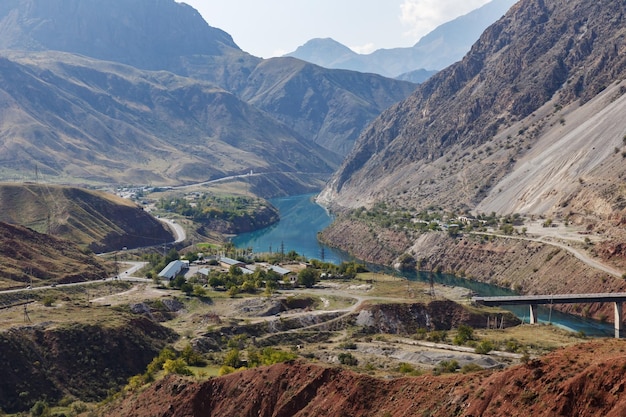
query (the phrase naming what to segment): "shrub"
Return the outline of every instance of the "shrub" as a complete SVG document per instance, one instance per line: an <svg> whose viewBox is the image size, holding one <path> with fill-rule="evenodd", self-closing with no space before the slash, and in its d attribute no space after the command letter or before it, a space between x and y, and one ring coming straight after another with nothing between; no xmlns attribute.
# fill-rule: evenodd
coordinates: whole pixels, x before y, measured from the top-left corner
<svg viewBox="0 0 626 417"><path fill-rule="evenodd" d="M51 307L54 303L55 299L54 297L50 295L46 295L43 299L43 305L46 307Z"/></svg>
<svg viewBox="0 0 626 417"><path fill-rule="evenodd" d="M447 340L447 332L445 331L433 331L428 333L426 340L432 342L438 343Z"/></svg>
<svg viewBox="0 0 626 417"><path fill-rule="evenodd" d="M228 352L227 352L225 356L223 361L223 365L228 366L234 368L239 368L241 365L240 357L240 353L238 349L232 349Z"/></svg>
<svg viewBox="0 0 626 417"><path fill-rule="evenodd" d="M464 374L481 371L484 369L479 365L474 363L470 363L463 366L460 371Z"/></svg>
<svg viewBox="0 0 626 417"><path fill-rule="evenodd" d="M472 327L467 325L462 324L458 326L457 334L454 338L453 343L456 345L461 345L465 344L468 340L473 340L473 329Z"/></svg>
<svg viewBox="0 0 626 417"><path fill-rule="evenodd" d="M218 376L221 376L229 374L235 372L235 368L228 366L225 365L221 367L220 368L218 372Z"/></svg>
<svg viewBox="0 0 626 417"><path fill-rule="evenodd" d="M476 346L475 351L478 354L486 354L493 350L494 346L492 342L487 340L483 340Z"/></svg>
<svg viewBox="0 0 626 417"><path fill-rule="evenodd" d="M33 406L30 411L32 416L37 417L49 415L49 408L47 402L46 402L42 400L38 400Z"/></svg>
<svg viewBox="0 0 626 417"><path fill-rule="evenodd" d="M358 360L350 353L340 353L338 357L340 363L344 365L353 366L359 365L358 364Z"/></svg>
<svg viewBox="0 0 626 417"><path fill-rule="evenodd" d="M457 361L455 360L451 360L449 361L445 360L438 363L433 370L434 375L439 375L445 373L452 373L456 372L457 369L459 369L459 365Z"/></svg>
<svg viewBox="0 0 626 417"><path fill-rule="evenodd" d="M405 374L408 374L414 376L419 376L421 373L421 371L417 369L412 365L404 362L401 362L398 366L398 372Z"/></svg>
<svg viewBox="0 0 626 417"><path fill-rule="evenodd" d="M173 374L184 375L188 376L193 374L187 366L185 362L181 357L177 359L167 359L163 365L163 368L166 374Z"/></svg>

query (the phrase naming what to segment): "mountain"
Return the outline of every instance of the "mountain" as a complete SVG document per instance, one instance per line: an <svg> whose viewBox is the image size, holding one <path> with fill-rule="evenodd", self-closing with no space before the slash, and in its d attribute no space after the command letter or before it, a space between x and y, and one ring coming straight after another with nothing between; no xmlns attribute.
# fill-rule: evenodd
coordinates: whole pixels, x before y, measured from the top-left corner
<svg viewBox="0 0 626 417"><path fill-rule="evenodd" d="M431 74L446 67L462 58L486 28L502 16L518 0L494 0L465 15L459 17L438 27L422 38L413 47L405 48L381 49L369 54L357 54L345 46L331 39L312 39L287 56L298 58L328 68L346 69L369 73L376 73L384 76L419 82L422 77L413 78L405 74L418 70L430 70Z"/></svg>
<svg viewBox="0 0 626 417"><path fill-rule="evenodd" d="M196 182L253 171L262 172L274 171L315 175L328 174L338 165L339 157L301 137L280 122L228 92L205 82L176 76L170 73L141 71L125 65L109 63L58 52L18 53L5 52L0 58L0 92L5 106L0 116L0 133L4 150L0 158L5 175L30 178L36 167L47 177L100 184L115 183L173 184L183 182Z"/></svg>
<svg viewBox="0 0 626 417"><path fill-rule="evenodd" d="M270 114L293 129L303 137L308 138L318 145L342 155L347 154L352 148L361 131L384 110L393 105L399 97L407 97L415 88L415 83L395 81L375 74L362 74L354 71L330 70L292 58L274 58L260 62L250 74L245 87L239 93L245 101Z"/></svg>
<svg viewBox="0 0 626 417"><path fill-rule="evenodd" d="M186 4L165 0L112 0L103 5L96 0L5 0L0 7L0 49L40 51L52 50L69 52L127 64L142 69L158 70L180 67L183 57L198 55L223 55L229 53L242 53L228 34L207 24L196 10Z"/></svg>
<svg viewBox="0 0 626 417"><path fill-rule="evenodd" d="M178 156L167 160L179 167L158 166L159 173L141 166L118 179L130 182L185 182L255 169L284 171L288 165L290 170L307 172L306 168L296 169L300 151L313 156L311 163L320 166L316 171L326 175L336 168L340 154L346 154L360 133L375 117L392 104L407 97L415 87L412 83L387 79L371 74L337 77L334 71L319 69L310 64L304 65L292 59L267 62L241 51L227 33L209 26L192 7L169 0L113 0L105 2L90 0L12 0L0 6L0 48L21 52L4 55L12 62L26 66L31 52L35 66L47 67L58 81L67 76L74 82L73 92L97 84L99 101L115 101L114 94L137 106L106 115L67 92L57 91L60 86L32 80L38 96L63 96L68 107L81 108L86 104L92 121L89 125L100 124L102 136L89 134L91 143L107 142L107 150L123 162L131 159L125 147L137 152L136 161L162 160L166 151ZM99 171L116 173L120 170L120 164L112 164L111 158L98 156L97 160L105 163L93 176L109 181ZM148 92L168 94L173 88L175 99L132 96L148 85L154 85L159 84ZM192 80L137 72L130 76L131 70L111 62L124 64L140 70L164 70ZM57 132L48 124L44 131L59 137L60 142L84 140L65 130ZM112 71L111 79L125 78L118 86L126 91L117 91L115 85L106 85L107 71ZM57 69L66 67L89 66L90 70L77 70L74 74L57 73ZM296 78L299 85L297 95L281 90ZM131 129L141 143L127 142L127 136L117 132ZM209 149L200 138L218 139L218 149ZM130 85L138 78L152 78L144 87ZM305 113L295 115L290 106L307 106ZM19 90L10 94L20 94L23 89L3 83L0 88ZM93 165L72 154L72 161L86 165ZM53 118L60 124L69 115L57 114ZM264 155L254 154L257 150L262 153L273 153L270 164ZM174 104L175 109L154 105L161 102ZM212 161L208 162L199 154L210 153ZM192 139L180 149L183 136ZM271 142L258 148L258 141L267 139ZM227 147L221 144L221 133L226 135ZM221 108L199 108L210 103ZM105 129L111 124L118 125L122 129ZM344 128L345 119L355 121ZM284 148L288 142L292 150L287 153ZM263 86L273 86L271 91L263 90ZM148 129L141 125L143 120L149 124ZM25 136L40 134L32 131ZM202 90L202 97L194 96Z"/></svg>
<svg viewBox="0 0 626 417"><path fill-rule="evenodd" d="M0 222L27 227L32 230L52 236L57 239L64 239L80 248L88 248L96 252L119 250L123 247L131 248L158 245L175 240L170 231L160 222L134 203L107 193L72 187L30 183L26 184L6 184L0 184Z"/></svg>
<svg viewBox="0 0 626 417"><path fill-rule="evenodd" d="M360 137L355 147L323 192L321 200L342 208L369 206L379 201L417 209L436 206L463 211L534 214L600 218L617 232L625 220L626 196L623 189L626 121L622 116L626 108L626 87L622 81L626 74L626 46L623 42L626 7L623 2L610 2L521 0L501 19L487 29L463 60L443 70L419 87L412 96L383 113Z"/></svg>

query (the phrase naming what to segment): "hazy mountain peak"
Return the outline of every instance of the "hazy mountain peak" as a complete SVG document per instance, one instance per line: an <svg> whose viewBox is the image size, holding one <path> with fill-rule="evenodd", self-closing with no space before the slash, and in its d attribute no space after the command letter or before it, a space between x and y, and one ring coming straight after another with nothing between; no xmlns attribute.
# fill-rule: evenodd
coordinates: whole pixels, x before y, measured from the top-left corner
<svg viewBox="0 0 626 417"><path fill-rule="evenodd" d="M346 46L338 42L331 38L315 38L308 41L303 45L297 48L295 52L285 55L288 56L295 57L311 63L318 63L325 62L328 64L321 66L332 67L351 58L358 56L359 55Z"/></svg>
<svg viewBox="0 0 626 417"><path fill-rule="evenodd" d="M199 13L189 5L168 0L10 0L0 4L0 49L13 49L37 51L54 50L81 54L104 60L116 61L145 69L164 69L175 65L179 57L193 55L220 55L226 50L239 50L230 35L207 24Z"/></svg>
<svg viewBox="0 0 626 417"><path fill-rule="evenodd" d="M328 68L347 69L356 71L377 73L389 77L395 77L421 69L434 70L440 70L462 58L487 27L501 17L517 0L493 0L485 5L465 15L459 17L438 27L424 37L412 47L403 48L380 49L368 54L359 54L352 51L347 47L331 39L313 39L288 55Z"/></svg>

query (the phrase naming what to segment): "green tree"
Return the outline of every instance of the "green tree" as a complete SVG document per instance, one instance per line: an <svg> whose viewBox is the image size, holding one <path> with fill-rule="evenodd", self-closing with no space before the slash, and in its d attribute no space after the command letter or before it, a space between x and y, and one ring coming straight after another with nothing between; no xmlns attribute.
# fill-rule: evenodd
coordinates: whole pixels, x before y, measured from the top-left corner
<svg viewBox="0 0 626 417"><path fill-rule="evenodd" d="M229 269L229 275L234 276L232 277L242 276L243 274L243 272L240 267L239 267L235 265L231 265Z"/></svg>
<svg viewBox="0 0 626 417"><path fill-rule="evenodd" d="M171 374L186 375L188 376L193 374L185 362L181 357L177 359L168 359L163 363L163 368L166 374Z"/></svg>
<svg viewBox="0 0 626 417"><path fill-rule="evenodd" d="M202 356L202 355L195 351L191 345L187 344L181 353L180 357L190 366L202 366L206 365L206 362Z"/></svg>
<svg viewBox="0 0 626 417"><path fill-rule="evenodd" d="M240 353L239 349L230 349L232 350L228 351L224 357L223 364L225 366L231 367L236 369L240 367L241 366Z"/></svg>
<svg viewBox="0 0 626 417"><path fill-rule="evenodd" d="M302 285L308 288L313 287L317 281L318 277L318 273L311 268L305 268L298 272L297 280L299 285Z"/></svg>
<svg viewBox="0 0 626 417"><path fill-rule="evenodd" d="M473 340L474 334L473 336L473 331L474 331L472 327L464 324L460 324L457 330L457 334L452 342L457 345L461 345L465 344L468 340Z"/></svg>

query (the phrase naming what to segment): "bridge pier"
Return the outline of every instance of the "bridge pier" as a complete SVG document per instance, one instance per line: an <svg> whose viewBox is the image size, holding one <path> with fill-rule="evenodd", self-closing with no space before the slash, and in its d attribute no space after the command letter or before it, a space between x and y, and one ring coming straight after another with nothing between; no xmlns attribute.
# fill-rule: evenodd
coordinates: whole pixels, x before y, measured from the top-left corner
<svg viewBox="0 0 626 417"><path fill-rule="evenodd" d="M538 316L537 307L539 307L535 304L531 304L530 306L530 310L529 323L532 324L537 324L538 322Z"/></svg>
<svg viewBox="0 0 626 417"><path fill-rule="evenodd" d="M615 338L622 338L622 329L623 325L622 318L622 302L614 302L614 309L615 315L614 319L615 327Z"/></svg>

